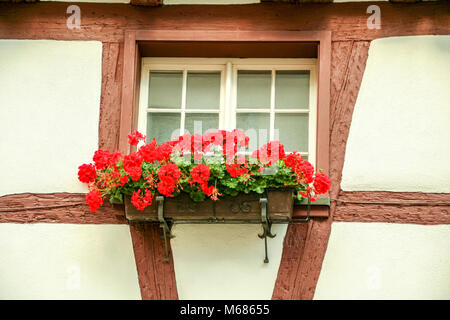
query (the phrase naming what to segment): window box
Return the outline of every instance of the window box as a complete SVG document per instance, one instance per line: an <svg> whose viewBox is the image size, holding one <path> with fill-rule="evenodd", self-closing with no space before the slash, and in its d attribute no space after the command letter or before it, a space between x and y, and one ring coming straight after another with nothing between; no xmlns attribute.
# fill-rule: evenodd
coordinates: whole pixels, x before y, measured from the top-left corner
<svg viewBox="0 0 450 320"><path fill-rule="evenodd" d="M234 197L230 196L224 197L218 201L208 199L202 202L193 202L186 193L182 193L172 198L166 196L163 200L163 214L165 219L169 219L173 222L181 221L192 222L224 222L261 223L261 210L265 203L259 201L263 198L267 198L267 216L273 222L288 222L292 217L294 199L293 199L293 189L287 189L283 190L269 190L264 194L251 193L247 194L240 194ZM149 206L142 211L137 210L131 203L131 197L125 195L124 200L126 218L130 221L139 221L158 222L158 207L159 203L155 201Z"/></svg>

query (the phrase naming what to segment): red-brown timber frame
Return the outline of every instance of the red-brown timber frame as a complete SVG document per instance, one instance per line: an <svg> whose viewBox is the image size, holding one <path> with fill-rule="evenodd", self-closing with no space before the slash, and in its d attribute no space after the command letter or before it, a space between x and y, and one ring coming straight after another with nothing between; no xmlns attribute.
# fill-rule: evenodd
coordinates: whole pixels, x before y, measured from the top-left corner
<svg viewBox="0 0 450 320"><path fill-rule="evenodd" d="M318 82L316 150L316 167L322 169L325 173L329 173L329 134L330 112L330 72L331 50L331 31L231 31L175 30L126 30L124 38L124 58L119 140L119 149L126 154L131 151L127 139L128 134L136 128L136 123L138 103L140 74L140 64L139 41L155 41L172 42L176 41L197 42L308 42L318 42ZM312 217L329 217L329 206L317 206L311 212ZM302 217L307 213L304 207L297 206L294 210L294 216Z"/></svg>

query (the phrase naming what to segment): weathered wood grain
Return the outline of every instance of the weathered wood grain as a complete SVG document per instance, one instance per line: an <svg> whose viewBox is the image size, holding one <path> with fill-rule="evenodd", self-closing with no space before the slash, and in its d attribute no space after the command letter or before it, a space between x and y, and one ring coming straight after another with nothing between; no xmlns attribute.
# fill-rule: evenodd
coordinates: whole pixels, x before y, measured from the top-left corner
<svg viewBox="0 0 450 320"><path fill-rule="evenodd" d="M123 44L116 42L104 42L103 45L102 70L102 89L100 107L99 140L99 148L109 150L113 152L118 149L119 141L120 113L121 94L122 86L123 58Z"/></svg>
<svg viewBox="0 0 450 320"><path fill-rule="evenodd" d="M174 300L178 299L174 268L171 254L169 263L164 260L165 256L164 241L161 237L161 229L158 225L142 223L131 223L130 228L133 244L135 257L139 278L142 299L147 300Z"/></svg>
<svg viewBox="0 0 450 320"><path fill-rule="evenodd" d="M6 3L0 3L0 38L21 39L95 40L106 42L123 42L125 29L164 30L172 29L225 30L274 30L316 31L327 30L332 31L332 41L358 40L371 40L382 37L433 34L448 34L450 26L450 6L444 1L436 1L410 4L377 3L381 11L381 29L368 29L367 20L369 16L366 12L368 3L297 4L268 3L245 5L170 6L154 7L134 6L123 4L78 3L81 10L81 29L67 29L66 20L70 15L66 13L68 3L42 2L31 5Z"/></svg>
<svg viewBox="0 0 450 320"><path fill-rule="evenodd" d="M85 203L85 194L65 193L36 194L34 193L23 193L21 194L13 194L0 197L0 223L63 223L86 224L125 224L126 222L123 210L123 206L111 205L107 200L101 208L95 213L90 212L88 207Z"/></svg>
<svg viewBox="0 0 450 320"><path fill-rule="evenodd" d="M450 224L450 194L444 193L390 192L346 192L340 191L334 214L334 221L355 222L378 222L401 223L407 223L428 225L443 224Z"/></svg>

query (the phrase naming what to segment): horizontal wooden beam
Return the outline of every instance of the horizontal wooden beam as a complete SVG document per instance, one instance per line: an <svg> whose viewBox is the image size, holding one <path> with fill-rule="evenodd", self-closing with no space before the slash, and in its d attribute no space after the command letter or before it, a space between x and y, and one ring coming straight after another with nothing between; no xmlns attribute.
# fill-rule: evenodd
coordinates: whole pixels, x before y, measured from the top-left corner
<svg viewBox="0 0 450 320"><path fill-rule="evenodd" d="M88 207L85 203L85 194L73 193L49 193L45 194L31 193L23 193L21 194L13 194L0 197L0 223L63 223L86 224L127 224L124 215L123 206L112 205L105 201L104 205L95 213L90 212Z"/></svg>
<svg viewBox="0 0 450 320"><path fill-rule="evenodd" d="M394 4L387 2L377 2L382 14L381 29L367 29L367 2L332 3L327 5L309 4L296 5L279 3L277 4L267 3L248 5L237 5L221 6L207 5L147 7L141 7L122 4L78 3L81 10L81 29L68 30L65 19L69 17L66 13L67 3L59 2L41 2L31 5L23 4L0 3L0 39L44 39L67 40L98 40L104 42L124 42L124 29L141 29L154 30L175 29L218 30L223 31L230 30L298 30L302 31L317 30L332 30L332 41L360 40L371 40L382 37L449 34L448 13L448 4L442 1L431 1L414 4Z"/></svg>
<svg viewBox="0 0 450 320"><path fill-rule="evenodd" d="M385 192L381 191L365 192L345 192L341 191L336 199L331 201L336 203L336 208L333 217L333 221L352 222L377 222L400 223L408 223L429 225L440 224L450 224L450 194L446 193L430 193L408 192Z"/></svg>

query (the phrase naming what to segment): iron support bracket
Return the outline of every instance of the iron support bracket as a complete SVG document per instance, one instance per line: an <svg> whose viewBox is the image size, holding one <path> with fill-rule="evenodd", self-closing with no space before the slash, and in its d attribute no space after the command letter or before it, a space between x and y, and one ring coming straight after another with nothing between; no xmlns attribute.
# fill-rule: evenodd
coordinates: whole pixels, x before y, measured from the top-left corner
<svg viewBox="0 0 450 320"><path fill-rule="evenodd" d="M262 234L258 234L258 238L264 239L265 243L265 256L264 263L268 263L269 261L268 257L267 242L267 237L273 238L277 235L272 234L271 232L271 228L272 224L269 219L267 215L267 205L268 201L267 198L261 198L259 202L260 202L261 210L261 221L263 230Z"/></svg>
<svg viewBox="0 0 450 320"><path fill-rule="evenodd" d="M158 215L158 219L160 223L160 227L163 229L163 233L165 249L165 261L169 263L169 253L168 238L170 239L174 237L171 232L172 223L169 223L164 217L164 197L162 196L156 196L156 201L158 205L157 211Z"/></svg>

